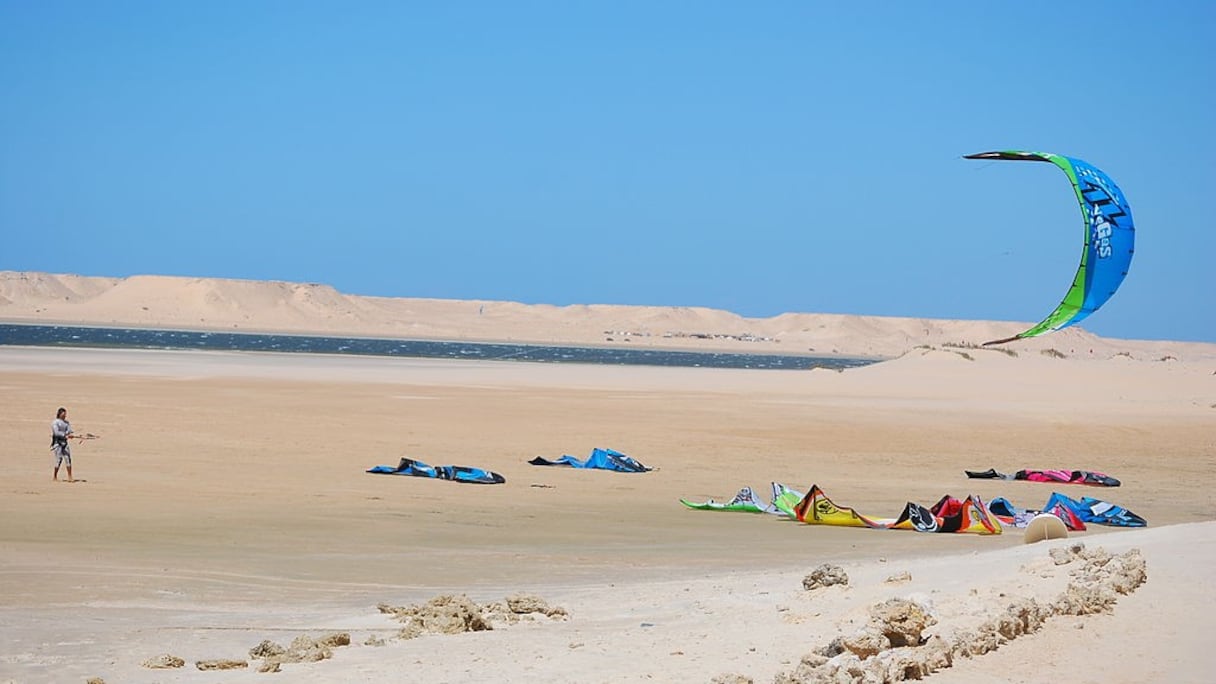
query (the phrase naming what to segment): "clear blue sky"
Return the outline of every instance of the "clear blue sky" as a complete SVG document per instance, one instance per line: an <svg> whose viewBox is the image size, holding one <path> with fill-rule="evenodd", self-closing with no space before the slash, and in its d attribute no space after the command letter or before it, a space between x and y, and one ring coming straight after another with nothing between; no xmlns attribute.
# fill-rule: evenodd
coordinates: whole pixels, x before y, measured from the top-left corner
<svg viewBox="0 0 1216 684"><path fill-rule="evenodd" d="M164 2L0 0L0 269L116 276L151 274L322 282L354 294L528 302L707 306L759 317L790 311L1037 321L1059 303L1082 254L1082 219L1065 176L1049 164L963 161L965 153L1017 147L1076 156L1099 166L1123 187L1137 222L1136 257L1119 293L1081 326L1099 334L1124 338L1216 341L1216 224L1201 210L1216 191L1216 3L1208 2L607 2Z"/></svg>

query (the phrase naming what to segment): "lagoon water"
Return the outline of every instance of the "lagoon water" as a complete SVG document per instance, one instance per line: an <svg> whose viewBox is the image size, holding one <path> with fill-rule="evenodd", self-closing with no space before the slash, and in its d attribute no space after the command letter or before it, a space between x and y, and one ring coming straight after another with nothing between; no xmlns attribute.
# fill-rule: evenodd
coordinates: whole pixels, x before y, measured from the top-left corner
<svg viewBox="0 0 1216 684"><path fill-rule="evenodd" d="M425 358L504 360L529 362L789 370L820 368L841 370L872 364L875 359L724 352L704 352L613 347L588 347L479 342L337 337L298 335L190 331L146 329L0 324L0 345L137 349L190 349L356 355Z"/></svg>

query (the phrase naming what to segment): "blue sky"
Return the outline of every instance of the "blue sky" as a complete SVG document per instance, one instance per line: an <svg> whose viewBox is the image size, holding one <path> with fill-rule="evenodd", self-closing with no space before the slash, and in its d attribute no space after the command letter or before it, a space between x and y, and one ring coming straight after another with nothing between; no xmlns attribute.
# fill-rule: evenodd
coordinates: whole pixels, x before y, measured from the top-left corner
<svg viewBox="0 0 1216 684"><path fill-rule="evenodd" d="M1081 326L1103 336L1216 341L1216 225L1199 210L1216 189L1216 4L1208 2L997 3L659 2L73 2L0 0L0 269L112 276L151 274L321 282L357 295L715 307L754 317L801 311L1038 322L1063 296L1080 259L1081 216L1064 175L1048 164L965 161L965 153L1009 148L1048 151L1082 158L1105 170L1125 190L1137 223L1136 259L1119 293Z"/></svg>

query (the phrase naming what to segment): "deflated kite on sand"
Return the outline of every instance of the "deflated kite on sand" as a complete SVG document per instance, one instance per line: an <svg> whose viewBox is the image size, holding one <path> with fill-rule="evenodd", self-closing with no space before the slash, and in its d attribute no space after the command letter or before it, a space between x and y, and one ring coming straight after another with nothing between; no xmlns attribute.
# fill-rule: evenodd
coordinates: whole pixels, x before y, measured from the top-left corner
<svg viewBox="0 0 1216 684"><path fill-rule="evenodd" d="M1033 519L1042 514L1050 514L1061 520L1068 530L1077 531L1083 531L1087 528L1083 520L1070 508L1056 501L1051 507L1042 510L1026 509L1019 508L1003 497L996 497L988 502L988 511L1004 524L1018 528L1026 528Z"/></svg>
<svg viewBox="0 0 1216 684"><path fill-rule="evenodd" d="M946 495L930 508L909 501L899 516L893 519L883 519L862 515L851 508L839 506L832 502L818 486L813 487L795 509L796 519L805 523L869 528L874 529L902 529L936 533L969 533L989 535L1000 534L1002 530L1000 523L989 515L982 501L975 495L962 500Z"/></svg>
<svg viewBox="0 0 1216 684"><path fill-rule="evenodd" d="M539 456L529 461L530 464L540 466L566 466L581 469L599 469L629 473L646 472L652 470L631 457L612 449L594 448L591 454L585 461L569 455L564 455L555 460L549 460Z"/></svg>
<svg viewBox="0 0 1216 684"><path fill-rule="evenodd" d="M778 482L772 482L772 500L765 504L750 486L744 486L729 502L723 503L710 499L704 502L694 502L681 498L680 502L687 507L698 510L707 510L764 513L794 517L793 509L804 495Z"/></svg>
<svg viewBox="0 0 1216 684"><path fill-rule="evenodd" d="M1142 517L1118 505L1090 497L1083 497L1078 501L1057 492L1053 492L1041 510L1019 508L1004 498L993 499L990 505L990 510L995 516L1009 524L1022 528L1038 513L1051 513L1060 518L1070 530L1085 530L1085 523L1090 523L1120 527L1147 527L1147 521Z"/></svg>
<svg viewBox="0 0 1216 684"><path fill-rule="evenodd" d="M923 506L910 502L906 506L904 513L895 522L888 525L888 529L912 529L923 532L991 534L1002 534L1001 523L994 517L990 515L984 503L978 496L970 495L962 500L946 495L932 507L926 510Z"/></svg>
<svg viewBox="0 0 1216 684"><path fill-rule="evenodd" d="M473 467L452 465L432 466L414 459L402 458L397 467L382 465L376 466L366 471L368 473L377 474L400 475L448 480L459 482L479 484L501 484L506 482L505 477L495 472Z"/></svg>
<svg viewBox="0 0 1216 684"><path fill-rule="evenodd" d="M1011 474L1000 473L994 469L984 471L964 471L968 477L974 479L989 479L1016 480L1062 484L1074 484L1094 486L1117 487L1121 485L1120 480L1100 472L1081 470L1049 470L1023 469Z"/></svg>
<svg viewBox="0 0 1216 684"><path fill-rule="evenodd" d="M711 500L701 503L680 500L686 507L698 510L739 511L782 514L807 524L884 529L908 529L923 532L1001 534L1001 523L990 514L982 501L974 495L962 500L946 495L931 508L910 501L898 517L883 519L861 514L852 508L837 505L815 484L804 496L780 483L773 482L773 500L766 505L750 487L743 487L731 502L721 503Z"/></svg>

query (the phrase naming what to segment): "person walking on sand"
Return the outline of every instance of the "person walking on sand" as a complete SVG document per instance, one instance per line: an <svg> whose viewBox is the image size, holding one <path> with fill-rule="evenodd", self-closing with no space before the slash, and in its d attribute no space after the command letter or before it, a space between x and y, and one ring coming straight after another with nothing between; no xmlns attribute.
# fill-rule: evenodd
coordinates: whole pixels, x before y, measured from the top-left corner
<svg viewBox="0 0 1216 684"><path fill-rule="evenodd" d="M53 460L53 480L58 482L58 474L61 465L66 465L67 481L73 482L71 455L68 440L75 436L67 417L67 409L60 407L57 412L56 418L51 425L51 449Z"/></svg>

